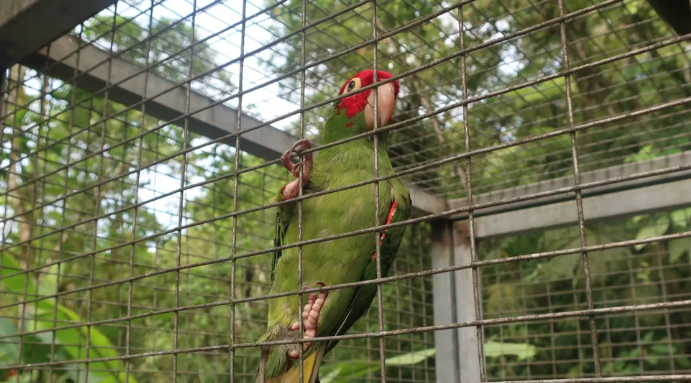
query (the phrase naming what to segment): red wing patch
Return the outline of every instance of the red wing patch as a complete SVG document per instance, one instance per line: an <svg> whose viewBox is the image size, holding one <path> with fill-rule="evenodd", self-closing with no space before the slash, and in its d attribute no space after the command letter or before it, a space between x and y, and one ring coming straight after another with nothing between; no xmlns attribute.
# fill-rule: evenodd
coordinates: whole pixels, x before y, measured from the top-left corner
<svg viewBox="0 0 691 383"><path fill-rule="evenodd" d="M393 201L390 208L387 218L386 225L392 224L391 223L391 222L398 206L398 203L395 201ZM389 228L385 229L380 238L379 244L382 245L384 238L385 240L387 229ZM377 254L376 252L372 255L371 259L372 261L376 259Z"/></svg>

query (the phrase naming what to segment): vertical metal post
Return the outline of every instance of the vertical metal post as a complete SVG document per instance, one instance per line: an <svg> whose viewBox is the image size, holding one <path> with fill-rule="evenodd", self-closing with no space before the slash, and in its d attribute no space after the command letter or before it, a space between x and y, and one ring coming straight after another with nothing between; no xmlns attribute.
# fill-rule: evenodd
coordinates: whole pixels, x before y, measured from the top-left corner
<svg viewBox="0 0 691 383"><path fill-rule="evenodd" d="M478 352L480 341L476 327L464 327L458 329L459 358L460 374L460 382L464 383L481 382L481 356ZM458 323L475 321L476 319L473 279L473 270L469 268L455 272L456 319ZM468 222L455 222L453 226L453 261L455 265L465 265L472 263L472 255L468 233ZM481 290L478 282L477 290Z"/></svg>
<svg viewBox="0 0 691 383"><path fill-rule="evenodd" d="M486 382L486 372L484 355L483 326L459 328L459 349L461 382ZM478 260L475 244L475 235L473 203L472 170L471 157L467 157L465 165L465 184L467 203L471 208L468 212L468 223L458 222L454 224L454 261L456 265L463 265L472 263ZM482 317L482 309L480 281L479 275L481 271L476 267L461 270L456 273L457 318L458 322L479 321ZM469 115L469 105L466 101L462 106L465 148L466 153L471 151ZM461 74L462 96L464 101L468 100L467 72L466 59L467 51L461 57ZM459 39L460 50L465 52L465 30L463 14L463 6L458 8Z"/></svg>
<svg viewBox="0 0 691 383"><path fill-rule="evenodd" d="M188 156L187 152L189 141L189 118L185 117L183 127L183 151L181 164L180 189L178 204L176 246L176 267L174 291L174 309L180 307L180 298L181 260L183 241L183 229L185 202L185 188L187 181L187 167ZM187 75L188 83L186 84L185 109L186 115L191 112L192 77L194 73L194 42L196 38L195 30L196 28L196 18L197 2L194 0L192 5L191 24L191 44L189 48L189 64L187 70ZM173 318L173 348L176 352L179 348L180 310L175 310ZM177 352L173 354L173 383L178 383L179 367L179 355Z"/></svg>
<svg viewBox="0 0 691 383"><path fill-rule="evenodd" d="M591 315L589 318L593 357L595 374L598 378L602 376L602 370L600 358L598 337L595 316ZM589 311L594 308L592 293L592 285L589 264L589 256L587 252L582 252L582 264L585 280L586 297ZM581 246L586 248L587 242L583 209L583 200L581 190L575 190ZM574 182L575 186L580 184L580 174L578 158L578 147L576 131L570 133ZM575 126L572 96L571 75L564 75L569 127L572 128ZM566 33L566 21L560 22L560 38L563 61L563 68L568 71L569 68L568 44ZM565 13L563 0L558 0L559 16L563 17Z"/></svg>
<svg viewBox="0 0 691 383"><path fill-rule="evenodd" d="M301 32L301 57L300 61L301 65L300 90L300 139L305 139L305 113L304 109L305 105L306 73L305 67L306 59L306 28ZM298 245L298 263L297 268L298 290L303 289L303 245ZM301 314L301 309L304 303L304 295L300 290L298 296L298 324L300 335L300 339L304 339L304 329L303 327L304 319ZM298 209L298 243L303 242L303 201L299 200L297 204ZM304 344L298 344L299 352L298 377L300 382L304 382ZM298 182L298 197L303 197L303 178L304 166L299 167ZM307 21L307 0L302 0L302 7L301 20L302 28L305 28ZM300 162L304 164L304 156L300 155Z"/></svg>
<svg viewBox="0 0 691 383"><path fill-rule="evenodd" d="M109 108L109 95L108 88L111 82L112 72L112 56L114 51L117 26L118 7L119 3L115 0L113 11L113 18L110 29L109 59L107 65L107 72L101 117L102 124L100 134L100 153L98 157L98 183L95 189L95 193L94 198L95 206L91 247L93 252L90 257L90 268L88 282L87 305L87 319L85 345L85 360L86 358L84 378L88 382L90 372L90 366L91 340L92 321L93 315L94 285L96 270L96 258L99 245L98 239L99 233L99 217L101 213L102 195L102 182L104 174L104 165L107 131L110 111ZM93 103L93 99L89 102ZM38 151L36 155L38 158Z"/></svg>
<svg viewBox="0 0 691 383"><path fill-rule="evenodd" d="M246 9L247 1L243 0L242 9L242 14L239 70L238 77L238 93L239 91L236 125L238 134L236 137L235 147L233 191L233 212L238 212L238 207L239 183L241 161L240 140L240 134L242 127L243 85L244 79L244 57L246 26ZM235 346L236 342L235 334L236 330L235 324L236 320L236 305L235 303L237 262L236 258L237 252L237 238L238 216L234 214L232 222L232 243L231 248L233 259L231 260L230 315L230 342L231 346L230 351L229 383L235 382L235 374L236 352Z"/></svg>
<svg viewBox="0 0 691 383"><path fill-rule="evenodd" d="M459 382L459 356L457 330L441 330L434 332L435 346L435 357L436 383ZM445 273L433 274L433 286L434 325L457 323L456 316L454 273ZM453 266L453 242L451 224L447 221L433 221L432 226L432 246L431 250L432 268L436 269Z"/></svg>
<svg viewBox="0 0 691 383"><path fill-rule="evenodd" d="M142 154L144 147L144 135L146 120L146 104L142 104L139 131L140 136L137 143L137 169L134 188L134 200L135 204L139 203L139 186L141 182L142 165ZM125 351L125 355L129 357L131 350L132 320L128 320L126 326ZM132 314L133 291L134 289L134 281L128 282L127 311L127 315L129 318ZM131 279L134 275L134 267L136 251L136 244L132 244L130 251L128 275ZM137 236L137 227L139 208L136 206L133 211L131 236L134 240ZM148 33L153 34L153 22L154 0L150 0L150 5L148 23ZM148 39L146 44L145 59L145 67L149 66L152 47L151 39ZM146 100L148 80L150 71L146 70L144 76L144 80L142 86L142 101ZM131 359L125 359L125 370L124 383L129 383L131 368Z"/></svg>
<svg viewBox="0 0 691 383"><path fill-rule="evenodd" d="M377 0L372 0L371 4L372 10L372 32L374 41L372 45L373 53L373 83L378 83L378 57L377 53L378 45L376 39L378 35L377 26ZM379 346L380 382L386 383L386 365L385 361L386 357L386 341L382 336L379 340ZM383 299L383 287L380 282L377 286L377 298L378 332L384 332ZM383 277L381 261L381 249L380 239L383 232L378 232L375 240L376 268L376 275L378 281ZM371 90L373 97L373 125L372 130L376 132L379 127L378 102L378 90L376 86ZM372 136L374 155L374 178L379 178L379 135L375 134ZM380 182L374 183L374 204L375 218L374 225L379 227L380 202L379 198Z"/></svg>

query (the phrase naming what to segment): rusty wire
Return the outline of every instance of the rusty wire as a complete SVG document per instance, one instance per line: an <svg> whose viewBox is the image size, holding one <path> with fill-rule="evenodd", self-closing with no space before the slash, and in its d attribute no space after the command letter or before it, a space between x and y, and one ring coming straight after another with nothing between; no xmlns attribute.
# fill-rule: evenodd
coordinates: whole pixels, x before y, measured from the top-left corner
<svg viewBox="0 0 691 383"><path fill-rule="evenodd" d="M605 69L608 65L615 65L628 60L628 67L636 67L641 56L652 55L665 48L677 47L681 56L689 62L688 42L691 35L668 37L652 41L644 41L623 51L607 51L599 47L602 57L589 57L590 61L570 63L571 47L583 41L569 41L568 29L570 22L590 17L598 17L607 20L612 30L592 37L595 45L597 37L610 34L622 43L626 41L604 13L623 9L635 0L618 0L592 1L590 5L568 12L564 0L554 0L559 14L532 25L517 24L521 28L473 45L467 43L482 33L478 28L464 24L464 14L477 11L482 0L464 0L453 4L441 3L430 14L421 14L411 21L388 30L377 25L379 15L397 16L386 8L388 1L365 0L355 3L343 2L335 9L324 10L309 0L300 1L299 7L291 8L287 1L273 1L263 8L248 0L243 0L241 11L220 0L206 2L198 5L196 0L180 0L192 7L190 13L175 13L179 18L154 31L155 10L167 7L164 1L151 1L146 7L132 0L120 0L115 2L107 31L88 42L82 40L85 29L84 23L72 37L79 40L79 49L56 61L47 60L41 68L32 68L35 73L24 76L27 67L18 66L20 72L8 71L2 84L3 99L0 110L3 126L0 136L3 152L9 147L8 157L0 167L7 177L23 178L23 173L14 170L27 161L42 161L43 169L26 183L2 184L1 192L5 202L2 219L3 237L0 253L14 256L24 250L57 255L33 263L27 262L16 269L0 262L0 285L22 277L24 285L22 293L11 292L12 299L0 301L0 319L10 319L21 325L16 333L0 335L0 345L17 343L19 351L35 345L30 337L47 334L51 337L48 361L32 363L17 362L0 364L0 372L13 370L32 371L49 370L50 381L71 366L87 376L104 371L97 363L124 361L123 369L110 369L108 373L123 374L125 382L145 372L146 368L134 361L170 357L173 382L183 379L193 379L194 373L213 376L216 382L221 377L236 381L250 381L253 371L249 371L247 362L258 356L257 346L303 343L307 340L254 343L248 340L240 328L260 320L243 312L243 305L264 304L269 298L296 295L301 308L304 294L369 285L377 285L376 313L363 319L370 325L366 331L344 335L320 337L310 341L319 342L335 340L366 341L342 346L366 351L378 369L378 373L367 372L367 379L374 381L434 381L434 370L425 363L425 368L411 368L413 378L405 378L401 367L395 375L385 361L392 352L388 340L449 329L475 328L479 366L479 381L504 381L505 376L493 376L491 370L496 364L488 362L484 344L489 330L497 325L503 338L503 325L548 322L552 324L549 335L539 334L552 338L551 363L556 365L558 348L553 342L556 335L553 324L562 319L582 318L588 321L589 344L580 345L580 323L576 333L579 338L578 349L589 348L593 358L577 359L580 378L566 378L554 369L553 376L533 377L530 372L531 364L527 362L527 382L550 382L577 383L621 381L674 381L691 380L690 371L675 367L671 315L676 310L687 310L691 303L688 297L670 298L662 281L662 295L653 303L612 302L613 307L599 307L593 295L601 287L595 287L591 277L591 253L691 238L691 231L655 235L645 238L614 240L604 243L589 244L587 229L590 222L584 211L583 191L661 176L675 176L691 170L691 163L638 172L589 182L582 182L583 169L600 169L601 163L578 161L589 158L578 150L591 149L600 143L582 144L578 137L597 137L594 131L615 130L632 120L643 124L652 120L664 124L664 118L683 113L679 108L688 108L691 98L687 95L656 104L647 103L599 118L587 119L579 117L588 110L579 106L576 76L587 71L601 70L616 75L624 76L621 68ZM372 131L326 145L318 146L301 154L310 153L355 140L372 139L375 147L374 178L331 190L303 195L301 186L299 196L289 202L271 202L268 197L275 193L264 181L272 185L283 181L272 170L279 160L267 157L255 162L242 141L252 132L286 121L297 122L300 138L307 137L308 114L316 113L345 97L326 94L309 82L310 72L337 61L343 64L348 55L358 55L368 62L361 70L370 66L377 68L388 62L404 61L407 57L403 52L385 53L377 47L408 32L423 40L415 29L448 14L456 23L458 46L453 52L426 61L415 52L408 53L423 62L416 66L405 66L390 79L378 81L375 73L375 84L361 88L358 92L370 90L374 91L374 111L378 109L377 86L394 81L423 81L425 86L401 98L433 94L437 87L459 84L460 96L452 93L444 94L447 99L418 111L407 112L395 123L380 128L377 117ZM378 150L382 133L403 137L414 128L457 113L463 122L460 139L417 151L408 148L435 134L400 140L397 145L405 152L393 157L399 177L442 199L455 199L462 195L466 205L457 209L447 206L439 211L429 211L403 222L388 224L373 222L371 227L346 233L330 234L320 238L303 238L302 203L308 199L372 184L374 189L375 217L379 217L379 186L395 176L379 176ZM302 288L302 250L304 246L370 233L380 233L389 228L405 226L421 228L428 223L459 219L467 221L467 240L470 262L434 268L429 266L422 232L417 231L415 242L409 246L418 248L420 270L401 269L394 275L382 276L381 261L377 256L377 279L316 288ZM574 196L578 244L557 249L494 259L483 259L482 243L475 230L475 223L484 209L500 207L509 210L513 204L555 196ZM560 310L530 315L524 301L523 311L487 313L485 298L487 276L482 272L510 265L547 261L575 255L580 256L583 275L583 289L573 289L573 294L586 294L585 309L577 305ZM650 373L645 376L610 376L603 368L602 341L601 332L611 337L611 322L619 314L632 313L636 316L637 345L641 346L639 314L659 311L665 313L666 342L671 369L668 373ZM473 200L482 191L495 191L505 184L525 183L518 170L488 186L475 186L482 170L488 168L484 155L511 158L519 164L521 158L504 150L528 150L533 144L547 149L553 140L568 136L570 159L559 162L570 166L566 174L573 177L573 185L479 203ZM513 92L534 88L545 99L544 91L535 87L563 79L562 99L564 103L559 115L566 120L566 124L547 132L482 144L487 135L474 133L480 130L472 118L474 108L491 108L489 102L496 100L504 104L507 97L517 97L534 109L549 106L550 102L539 101L531 104L525 95ZM519 75L509 80L499 79L470 95L468 82L481 72L469 69L473 54L508 44L524 55L518 40L559 28L559 47L545 47L545 53L559 61L559 68L540 71L539 75L531 77ZM406 328L401 324L402 299L415 311L414 305L427 305L426 289L432 289L431 279L441 274L452 274L468 270L472 278L473 292L465 292L472 301L473 319L441 324L428 315L422 315L423 321ZM262 255L289 248L298 248L297 290L269 295L261 283L255 282L240 285L238 273L267 273L264 268L248 262L259 262ZM252 126L244 126L243 117L253 93L262 92L293 77L297 79L291 90L299 95L295 108L288 112L276 112ZM317 33L327 34L330 27L337 26L347 29L351 17L371 24L371 37L363 36L361 42L339 46L339 51L310 52L309 44L315 44L311 36ZM273 234L271 209L296 202L298 214L298 242L277 247L267 244L245 244L245 236L257 242L269 241ZM202 113L229 104L236 112L235 129L210 137L203 137L191 131L192 120ZM291 66L280 71L276 63L268 63L277 73L263 74L253 83L247 79L248 69L256 71L248 62L266 52L276 53L283 44L290 44L299 38L299 59L285 57ZM65 65L74 54L78 67L57 86L41 85L38 98L40 105L36 121L26 124L19 120L20 113L36 113L33 99L21 104L18 94L23 89L30 89L37 79L49 84L51 70L60 65ZM171 348L150 350L133 346L135 332L141 331L167 334L157 328L157 318L165 314L173 315ZM151 112L149 104L174 89L185 89L184 107L174 117L158 118L152 123L146 119ZM113 346L119 355L103 357L98 347L93 346L93 329L104 324L124 330L124 345ZM228 335L205 330L207 339L205 345L190 345L198 331L188 328L190 314L228 321ZM60 360L56 359L57 334L65 331L86 328L85 343L74 346L80 350L74 359ZM198 16L213 11L216 6L224 6L239 15L240 21L226 24L215 31L209 26L207 35L197 36L197 31L208 26L198 25ZM271 39L266 42L248 34L248 29L255 27L270 31L261 24L267 18L279 19L283 15L293 15L301 21L292 31L285 22L286 34L278 35L271 31ZM144 74L141 97L114 111L108 107L108 100L125 82ZM111 70L116 58L125 60L138 46L145 46L145 62L131 75L111 82ZM221 64L198 57L200 52L216 38L233 43L240 53L234 57L225 55ZM135 44L116 50L114 40L117 31L135 23L139 16L147 17L146 33L139 37L128 36L137 40ZM79 70L80 55L89 47L100 49L98 41L109 36L108 59L85 71ZM77 99L77 89L100 64L108 66L106 86ZM230 363L230 368L212 371L190 368L188 356L198 354L211 358L221 355L221 364ZM172 307L158 306L154 292L154 303L138 302L137 287L175 294ZM150 78L163 72L161 68L170 68L181 73L183 78L173 78L173 87L155 92L148 88ZM62 302L85 305L85 319L58 322L58 305ZM210 98L209 104L195 109L190 100L197 90L193 89L195 82L213 88L220 93ZM36 231L19 236L20 228L59 205L60 223L35 222ZM196 163L195 155L211 155L233 163L228 170L209 171L208 164ZM216 293L193 291L194 282L203 279L230 284L226 293L217 287ZM50 139L49 133L41 133L52 123L60 122L65 113L69 115L67 136ZM219 81L221 72L237 75L237 89L226 91L215 86L207 76ZM424 279L421 298L401 297L400 285ZM55 276L55 288L49 292L28 291L30 277L37 281ZM92 182L69 186L69 175L77 172L90 175L89 162L98 162L96 174L91 174ZM51 301L53 315L49 325L39 328L43 320L29 309ZM186 25L191 26L188 45L167 39L164 34ZM174 222L166 227L162 226L153 228L142 220L146 214L167 214ZM455 166L462 168L456 176L459 180L441 187L427 186L431 181L452 178L440 171ZM258 191L260 202L255 201L249 188L240 179L262 174L262 184ZM51 115L50 105L69 84L71 102ZM68 201L80 198L96 200L93 212L83 212L68 206ZM387 284L396 286L395 298L398 315L396 322L390 322L391 309L384 289ZM141 179L150 176L174 178L177 185L172 187L148 186ZM134 196L102 195L115 182L134 188ZM535 4L529 0L531 7L514 11L499 1L505 12L504 17L515 17L522 12L530 12L551 1L543 0ZM65 249L68 235L80 235L88 245L74 251ZM94 296L97 290L106 291L110 288L118 288L118 296L126 296L114 302ZM94 134L98 141L93 148L82 148L71 141L84 134L89 138ZM103 278L97 275L104 264L122 268L122 275ZM153 265L138 260L138 251L149 250L153 247L157 255ZM197 201L189 195L198 190L213 191L212 203ZM20 136L31 140L32 135L36 145L27 146L24 152L15 152L14 143ZM105 319L95 306L120 306L121 312ZM174 47L174 52L154 52L153 44L158 37ZM441 80L442 67L459 63L453 80ZM69 267L87 260L89 275L70 274ZM49 153L62 147L67 147L67 157L63 162L50 160ZM420 347L426 343L416 338L402 347L400 340L394 355L404 354L403 348ZM195 245L213 246L215 255L199 254L188 248ZM117 22L118 5L133 8L134 15L124 16L124 22ZM39 185L43 195L23 199L17 195ZM107 132L108 123L123 122L123 136ZM685 132L663 137L668 148L674 148L676 139L686 137ZM656 270L660 280L665 281L664 271L670 267L662 263L662 256L658 256ZM252 223L269 228L270 232L260 235L244 227ZM122 237L103 231L112 226L126 229L130 236ZM230 276L218 276L218 270L208 269L230 262ZM440 76L439 83L419 79L428 69ZM171 235L175 237L175 250L167 249L158 244ZM212 208L211 216L193 217L189 210ZM214 239L190 232L208 227L214 230ZM89 120L78 124L75 117L83 108L88 110ZM230 245L217 238L217 230L230 231ZM188 61L186 68L175 68L173 62L185 54ZM10 205L10 199L21 201L29 206L20 212ZM123 248L127 253L126 260L108 259L111 255ZM105 166L112 161L124 171L106 173ZM173 274L172 289L158 285L164 278ZM229 208L218 208L219 197L233 200ZM55 249L45 249L45 243L55 236L59 238ZM326 16L311 20L308 12L316 8ZM211 313L212 308L228 307L227 316ZM47 186L61 186L60 192L46 196ZM218 155L218 151L228 151L224 143L233 142L233 153ZM438 155L433 152L444 148L458 148L455 152ZM157 206L172 199L176 200L175 208ZM451 39L451 35L439 27L440 39ZM159 259L159 251L174 259L172 263ZM256 288L258 292L238 296L240 290ZM200 62L212 65L199 71L193 65ZM498 22L500 17L481 16L489 23ZM663 93L668 90L655 84L652 93ZM443 191L454 186L463 188L463 193ZM229 179L232 191L222 189L222 182ZM154 160L145 163L142 156L155 153ZM621 156L606 160L619 164L626 159ZM504 370L517 364L506 363L502 358L500 365ZM606 106L618 107L628 100L619 100ZM585 364L592 364L593 373L584 373ZM647 80L664 74L646 72ZM437 381L444 381L438 364L436 375ZM152 53L166 53L165 57L155 60ZM35 322L32 328L26 327L27 316ZM502 120L502 114L493 110L497 122ZM371 49L372 57L361 53L362 49ZM173 151L161 149L166 143L174 147ZM417 10L415 2L404 1L411 8ZM527 56L525 60L534 65L536 58ZM222 36L231 31L238 34L231 38ZM136 123L130 121L132 113L138 113ZM63 173L65 178L58 183L54 179ZM372 338L378 340L376 348L369 343ZM299 374L303 375L301 350ZM156 144L151 148L150 138L155 136ZM129 152L135 153L129 168ZM684 126L680 124L659 129L670 129ZM11 127L11 133L6 137L5 126ZM525 126L536 126L539 122L530 121ZM644 370L643 359L639 357L640 370ZM251 48L250 39L261 46ZM650 120L635 120L651 114ZM379 252L379 241L375 241L375 252ZM194 310L208 310L203 314L195 314ZM548 174L544 179L549 179L559 171ZM559 310L549 301L550 310ZM321 98L309 99L314 94L320 94ZM331 77L327 83L338 86ZM555 292L550 291L546 295L549 300ZM425 160L413 161L417 156L422 156ZM50 57L50 45L44 50ZM284 97L279 93L272 93L277 98ZM510 343L518 339L505 337ZM235 73L230 70L234 65L238 68ZM179 170L173 167L179 162ZM422 41L421 46L431 43ZM302 318L298 316L301 329Z"/></svg>

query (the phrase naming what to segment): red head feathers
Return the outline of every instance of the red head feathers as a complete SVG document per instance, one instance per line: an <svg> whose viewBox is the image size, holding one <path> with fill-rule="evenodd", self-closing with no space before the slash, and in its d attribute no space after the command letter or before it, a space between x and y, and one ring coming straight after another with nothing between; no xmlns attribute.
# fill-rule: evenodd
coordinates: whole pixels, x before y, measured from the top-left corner
<svg viewBox="0 0 691 383"><path fill-rule="evenodd" d="M374 84L374 70L366 70L357 74L348 80L341 88L339 95L346 93L354 93L353 96L347 97L341 100L336 106L341 113L344 109L348 118L352 118L356 115L364 110L366 123L371 130L374 125L374 99L373 88L362 92L356 93L358 89ZM390 123L395 103L399 90L399 84L397 80L378 86L377 91L379 123L378 128ZM377 70L378 81L386 80L392 77L390 73L383 71Z"/></svg>

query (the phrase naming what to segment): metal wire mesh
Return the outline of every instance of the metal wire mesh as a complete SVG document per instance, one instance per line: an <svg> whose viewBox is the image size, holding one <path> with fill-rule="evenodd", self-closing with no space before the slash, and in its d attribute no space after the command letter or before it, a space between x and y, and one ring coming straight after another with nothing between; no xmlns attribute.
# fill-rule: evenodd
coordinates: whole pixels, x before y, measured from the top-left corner
<svg viewBox="0 0 691 383"><path fill-rule="evenodd" d="M691 169L688 104L691 100L690 35L676 36L645 0L465 0L461 2L393 0L268 0L120 0L4 73L0 111L2 230L0 273L0 380L19 381L253 381L260 356L255 341L265 330L276 202L271 199L290 178L276 157L300 136L316 140L338 89L353 73L373 67L391 71L402 87L392 123L354 138L381 144L381 133L389 134L388 152L398 175L414 193L415 218L391 225L376 221L369 229L319 238L303 238L292 248L403 225L409 226L392 272L355 285L376 283L379 290L370 310L325 358L320 381L440 382L569 379L573 381L690 380L691 374L687 285L691 252L687 190L670 182L683 202L656 203L648 190L635 210L622 202L620 212L598 211L590 196L630 188L641 193L651 184L685 179ZM541 223L500 215L542 204L567 203L566 210L542 210ZM389 177L380 177L375 159L373 189ZM434 335L450 328L459 333L444 340ZM296 197L297 205L324 193ZM551 217L568 210L566 222ZM314 289L299 289L300 300ZM539 228L528 235L503 236ZM448 294L450 308L438 304Z"/></svg>
<svg viewBox="0 0 691 383"><path fill-rule="evenodd" d="M683 241L671 240L644 245L592 252L592 294L596 308L680 301L688 299L689 265L688 254L676 251ZM689 311L687 307L608 315L597 319L603 373L649 374L688 373ZM488 368L493 379L546 379L567 376L593 376L591 344L588 329L589 324L583 317L491 326L486 329L487 336L500 344L515 343L530 346L510 350L511 354L488 358ZM485 318L495 318L561 312L586 309L584 273L577 267L579 260L575 254L529 264L522 263L485 268L483 274ZM588 238L596 244L610 243L628 237L630 233L663 232L672 226L685 227L689 224L689 208L669 212L638 216L635 222L624 220L588 225ZM534 242L537 251L574 246L580 241L576 228L564 228L547 231L544 236L508 237L485 240L480 251L484 260L508 256L520 242Z"/></svg>

